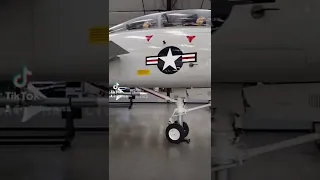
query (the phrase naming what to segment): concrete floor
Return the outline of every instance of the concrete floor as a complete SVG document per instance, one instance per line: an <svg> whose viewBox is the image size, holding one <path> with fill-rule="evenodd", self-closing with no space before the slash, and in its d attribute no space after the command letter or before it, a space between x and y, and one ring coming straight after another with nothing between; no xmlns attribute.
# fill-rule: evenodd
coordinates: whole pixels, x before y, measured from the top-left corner
<svg viewBox="0 0 320 180"><path fill-rule="evenodd" d="M71 149L65 152L60 151L60 146L0 146L0 179L15 180L89 180L107 180L109 175L108 172L108 133L98 132L100 133L78 133Z"/></svg>
<svg viewBox="0 0 320 180"><path fill-rule="evenodd" d="M206 180L211 178L210 119L210 114L207 108L189 113L185 118L191 129L190 134L191 144L170 145L165 138L164 133L168 119L175 106L164 104L134 104L133 109L119 108L110 109L110 136L106 133L77 133L72 149L66 152L61 152L59 146L0 146L0 179L21 180L97 180L164 180L181 180ZM277 180L284 179L299 180L303 179L318 180L320 176L320 151L311 143L301 145L273 152L249 159L245 164L230 171L231 180L267 180L272 179ZM298 133L248 133L242 140L248 148L256 147L302 135ZM91 115L78 122L85 125L106 124L106 116L97 117ZM47 117L43 122L41 118L24 125L47 124L54 124L60 117ZM12 116L6 119L2 118L0 124L12 124L19 125L19 117L14 122Z"/></svg>
<svg viewBox="0 0 320 180"><path fill-rule="evenodd" d="M178 145L168 143L165 137L165 128L167 127L168 119L172 113L176 105L158 104L134 104L133 110L119 109L110 109L110 135L109 139L110 150L109 154L110 160L109 164L110 168L110 180L181 180L210 180L211 174L211 150L210 152L211 141L210 112L208 108L188 113L184 119L188 124L190 128L189 138L192 140L190 144L183 143ZM188 107L193 107L199 105L188 105Z"/></svg>
<svg viewBox="0 0 320 180"><path fill-rule="evenodd" d="M189 113L185 118L191 128L189 135L191 141L190 145L185 143L178 145L169 144L165 138L164 130L165 130L169 117L172 113L175 106L164 104L134 104L133 109L129 110L126 108L116 108L110 109L110 135L108 139L108 133L99 132L97 133L77 133L71 149L62 153L59 146L0 146L0 179L21 180L105 180L164 180L178 179L191 180L209 180L211 175L210 130L210 114L208 109L203 109ZM10 116L1 114L0 127L12 126L16 127L41 126L62 126L64 121L57 115L40 115L26 123L21 123L21 114ZM104 125L106 121L105 113L98 112L96 116L92 116L96 110L90 110L90 113L85 113L84 119L74 121L80 126L93 126ZM109 146L110 146L109 158L108 156ZM5 134L0 131L0 135Z"/></svg>

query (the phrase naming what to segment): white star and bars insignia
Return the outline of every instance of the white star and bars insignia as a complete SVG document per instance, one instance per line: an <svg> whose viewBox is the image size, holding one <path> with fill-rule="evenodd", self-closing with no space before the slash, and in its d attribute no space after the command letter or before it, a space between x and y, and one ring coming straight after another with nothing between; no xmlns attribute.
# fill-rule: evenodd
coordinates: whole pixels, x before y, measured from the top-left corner
<svg viewBox="0 0 320 180"><path fill-rule="evenodd" d="M197 62L197 53L186 53L180 56L182 56L182 63ZM154 56L148 56L150 57L146 57L146 65L157 65L158 63L158 59L162 57Z"/></svg>

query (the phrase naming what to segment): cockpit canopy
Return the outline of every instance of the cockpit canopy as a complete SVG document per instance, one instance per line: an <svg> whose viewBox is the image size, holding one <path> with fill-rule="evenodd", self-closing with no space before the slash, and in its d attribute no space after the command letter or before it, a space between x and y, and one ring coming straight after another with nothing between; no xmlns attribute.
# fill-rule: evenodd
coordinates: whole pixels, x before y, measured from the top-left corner
<svg viewBox="0 0 320 180"><path fill-rule="evenodd" d="M115 26L109 29L110 34L111 33L124 31L131 30L137 30L154 28L173 27L185 27L189 26L194 27L211 27L211 10L198 9L196 10L181 10L164 12L152 14L147 15L130 20Z"/></svg>

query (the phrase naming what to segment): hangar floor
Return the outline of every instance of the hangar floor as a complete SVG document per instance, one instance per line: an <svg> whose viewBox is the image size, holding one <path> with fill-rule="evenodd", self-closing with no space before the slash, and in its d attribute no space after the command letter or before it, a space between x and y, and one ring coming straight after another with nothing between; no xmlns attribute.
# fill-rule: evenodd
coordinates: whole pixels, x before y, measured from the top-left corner
<svg viewBox="0 0 320 180"><path fill-rule="evenodd" d="M184 120L189 124L190 128L189 138L191 138L191 144L183 143L179 145L175 145L168 143L165 137L164 131L167 125L168 119L176 106L168 104L134 104L133 109L129 110L126 108L111 108L109 111L110 115L109 130L110 135L101 132L95 133L77 133L72 148L65 152L61 152L60 146L0 146L0 179L21 180L89 180L132 180L136 179L143 180L174 180L178 179L193 180L209 180L211 175L210 172L211 156L210 149L211 144L210 117L209 109L202 109L188 113ZM42 124L57 124L61 123L59 116L46 116L45 120L40 117L27 122L33 125ZM15 120L5 116L0 124L13 124L19 127L19 118L15 116ZM78 124L84 123L90 121L96 121L100 118L91 115L83 118ZM109 159L108 158L108 145L110 146ZM193 107L198 105L187 105ZM106 117L100 117L101 120ZM9 123L9 120L15 122Z"/></svg>
<svg viewBox="0 0 320 180"><path fill-rule="evenodd" d="M110 160L110 180L131 180L135 179L144 180L174 180L178 179L191 180L209 180L211 175L210 167L211 161L211 144L210 109L206 108L191 112L186 115L184 119L188 124L190 128L189 138L191 139L190 144L183 143L178 145L168 143L165 137L165 129L167 126L168 120L176 105L164 104L134 104L134 108L130 110L121 108L110 109L110 120L109 124L110 134L109 140L110 150L109 156ZM188 107L199 106L190 104Z"/></svg>
<svg viewBox="0 0 320 180"><path fill-rule="evenodd" d="M91 133L77 133L76 138L71 149L65 152L60 151L60 146L0 146L0 179L21 180L101 180L108 180L108 136L107 132Z"/></svg>
<svg viewBox="0 0 320 180"><path fill-rule="evenodd" d="M210 117L207 109L192 112L187 115L185 119L192 128L190 132L191 144L170 145L164 137L163 131L174 106L163 104L134 104L133 109L117 108L110 109L110 138L107 133L100 132L96 133L83 132L77 133L72 149L62 153L59 146L0 146L0 179L21 180L41 180L45 179L52 180L136 180L157 180L186 179L209 180L211 176L210 163L210 121L206 120ZM298 180L303 179L318 180L320 176L320 151L311 143L301 145L265 154L248 160L243 166L231 170L231 180L252 180L287 179ZM249 147L255 147L303 135L296 133L270 133L260 132L258 133L249 133L243 138L243 142ZM93 120L97 117L90 116L83 119L85 121ZM108 145L110 145L109 160L108 157Z"/></svg>

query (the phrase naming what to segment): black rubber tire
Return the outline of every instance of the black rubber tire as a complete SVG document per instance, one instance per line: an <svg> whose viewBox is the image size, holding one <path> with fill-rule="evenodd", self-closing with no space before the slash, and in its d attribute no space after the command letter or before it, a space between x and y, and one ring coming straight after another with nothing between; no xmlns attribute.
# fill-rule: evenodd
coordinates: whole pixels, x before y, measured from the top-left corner
<svg viewBox="0 0 320 180"><path fill-rule="evenodd" d="M175 124L170 124L166 129L166 136L167 140L171 143L178 144L182 142L184 140L185 136L185 131L183 127L181 125L174 123ZM175 139L171 139L169 135L169 131L172 129L174 129L178 130L178 131L180 134L179 138L174 140Z"/></svg>
<svg viewBox="0 0 320 180"><path fill-rule="evenodd" d="M187 123L185 122L183 122L183 128L185 132L185 137L188 136L189 132L189 127ZM175 121L175 124L178 124L178 121Z"/></svg>
<svg viewBox="0 0 320 180"><path fill-rule="evenodd" d="M183 122L183 126L185 133L185 137L188 136L189 132L189 127L187 123L185 122Z"/></svg>

